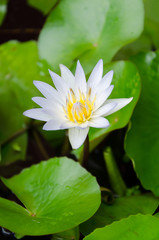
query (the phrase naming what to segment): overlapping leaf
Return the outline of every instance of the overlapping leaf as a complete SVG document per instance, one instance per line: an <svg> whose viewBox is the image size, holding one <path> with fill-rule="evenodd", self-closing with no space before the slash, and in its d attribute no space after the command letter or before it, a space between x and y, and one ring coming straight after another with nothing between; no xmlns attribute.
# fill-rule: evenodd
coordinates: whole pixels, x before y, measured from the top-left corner
<svg viewBox="0 0 159 240"><path fill-rule="evenodd" d="M40 57L48 61L54 71L58 71L58 64L61 63L71 67L75 59L80 59L83 66L84 66L86 73L90 72L99 58L103 58L104 63L109 62L116 52L123 46L134 40L139 36L143 29L144 13L143 4L141 0L133 0L135 1L127 0L123 1L123 0L79 0L74 1L64 0L59 2L58 6L51 12L40 34L39 41L39 49Z"/></svg>
<svg viewBox="0 0 159 240"><path fill-rule="evenodd" d="M137 105L134 112L131 122L131 126L130 130L127 135L126 142L126 151L133 161L136 173L141 182L145 188L150 190L154 192L159 197L159 180L158 176L159 170L159 111L159 96L158 92L159 88L159 52L149 52L138 55L132 59L136 64L139 70L141 76L142 82L142 89L141 96Z"/></svg>
<svg viewBox="0 0 159 240"><path fill-rule="evenodd" d="M110 240L118 239L123 240L127 239L132 240L151 240L158 239L159 231L159 219L156 217L149 215L143 215L139 214L137 215L131 216L127 218L123 219L103 228L95 230L95 231L83 239L86 240L101 240L105 239Z"/></svg>
<svg viewBox="0 0 159 240"><path fill-rule="evenodd" d="M42 162L27 169L22 171L20 174L9 179L2 179L6 186L10 188L15 195L16 195L26 208L22 207L14 202L1 198L0 199L0 226L1 226L14 232L19 235L43 235L60 232L74 227L91 217L98 208L100 204L100 189L94 177L93 177L77 163L70 159L66 158L54 158L44 162Z"/></svg>
<svg viewBox="0 0 159 240"><path fill-rule="evenodd" d="M155 198L152 194L144 194L142 195L136 195L127 197L123 197L115 199L113 203L111 204L102 203L100 207L93 217L89 219L89 220L82 224L80 228L83 234L86 235L90 233L97 228L100 228L110 224L123 218L140 213L145 214L153 214L157 208L159 203L159 199Z"/></svg>
<svg viewBox="0 0 159 240"><path fill-rule="evenodd" d="M47 69L43 63L39 61L37 47L36 42L31 41L26 43L20 43L13 41L4 44L0 46L0 96L1 101L0 108L1 115L0 120L0 143L6 143L2 145L2 163L7 163L12 162L18 159L25 159L25 154L27 142L27 135L25 134L18 136L19 131L23 131L27 125L24 124L23 111L33 107L35 104L31 101L31 97L40 95L39 93L33 84L33 79L42 80L46 82L50 79L50 85L52 81L47 70ZM13 141L12 136L17 133L17 137Z"/></svg>
<svg viewBox="0 0 159 240"><path fill-rule="evenodd" d="M39 10L45 15L51 10L58 0L44 0L46 1L42 0L37 0L39 1L35 0L27 0L29 5L30 5L35 8Z"/></svg>

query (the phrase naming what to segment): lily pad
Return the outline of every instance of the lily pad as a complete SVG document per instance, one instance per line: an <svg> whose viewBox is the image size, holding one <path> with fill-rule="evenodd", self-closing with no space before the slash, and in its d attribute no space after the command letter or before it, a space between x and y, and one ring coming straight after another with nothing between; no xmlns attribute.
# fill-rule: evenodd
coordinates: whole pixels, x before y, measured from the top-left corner
<svg viewBox="0 0 159 240"><path fill-rule="evenodd" d="M105 239L110 240L118 239L123 240L127 239L132 240L153 240L158 239L159 233L159 219L156 217L150 215L146 215L138 214L139 215L130 216L127 218L123 219L103 228L95 230L95 231L83 239L86 240L101 240Z"/></svg>
<svg viewBox="0 0 159 240"><path fill-rule="evenodd" d="M158 115L159 111L159 96L158 92L159 88L159 51L155 52L142 53L131 59L136 63L139 70L141 76L142 82L142 89L141 96L133 114L131 121L131 126L129 131L128 131L125 143L125 148L127 153L133 161L136 173L141 182L145 189L151 190L155 195L159 196L159 180L158 176L159 170L159 119Z"/></svg>
<svg viewBox="0 0 159 240"><path fill-rule="evenodd" d="M21 160L25 159L25 155L27 143L27 136L25 132L26 125L25 125L24 121L30 121L26 118L23 118L23 112L28 109L33 107L35 104L31 101L31 97L39 94L39 93L33 84L33 80L36 79L46 81L50 80L50 84L52 82L49 76L49 74L44 65L38 58L38 52L36 42L31 41L24 43L20 43L13 41L0 45L0 86L1 84L0 93L0 100L1 98L0 111L1 115L0 120L0 144L2 144L2 164L7 164L16 160ZM24 131L23 135L18 135L19 132ZM13 139L12 136L17 134L16 139Z"/></svg>
<svg viewBox="0 0 159 240"><path fill-rule="evenodd" d="M35 0L27 0L29 5L41 11L44 15L48 14L48 13L54 6L58 0L44 0L46 1L42 0L37 0L39 1Z"/></svg>
<svg viewBox="0 0 159 240"><path fill-rule="evenodd" d="M135 55L142 51L151 51L151 50L156 48L157 50L159 47L159 13L158 15L159 9L159 1L153 0L143 0L144 5L145 13L144 30L139 38L135 41L123 47L117 54L114 59L118 60L122 59L130 59L130 55L131 56Z"/></svg>
<svg viewBox="0 0 159 240"><path fill-rule="evenodd" d="M79 227L78 227L65 231L64 232L53 235L54 236L50 239L52 240L79 240L80 236Z"/></svg>
<svg viewBox="0 0 159 240"><path fill-rule="evenodd" d="M2 23L5 16L7 10L7 6L8 0L1 0L0 3L0 26L1 24Z"/></svg>
<svg viewBox="0 0 159 240"><path fill-rule="evenodd" d="M114 86L114 88L111 95L110 94L110 99L115 98L128 98L133 97L133 100L126 106L122 109L118 111L107 117L110 123L110 125L108 128L102 129L91 128L89 132L90 147L90 151L92 151L106 136L109 132L123 127L127 125L137 102L139 97L141 85L140 87L140 78L136 68L131 62L125 61L117 61L119 62L115 62L105 65L104 69L104 73L105 73L113 69L114 70L114 74L112 83ZM72 151L77 157L79 159L82 153L82 147L77 150Z"/></svg>
<svg viewBox="0 0 159 240"><path fill-rule="evenodd" d="M157 208L159 203L159 199L155 198L152 194L144 194L142 195L137 195L126 197L116 198L113 203L113 204L109 205L111 204L102 203L100 207L93 217L91 218L80 226L80 229L84 235L87 235L97 228L100 228L110 224L123 218L125 218L131 215L134 215L139 213L144 214L153 214Z"/></svg>
<svg viewBox="0 0 159 240"><path fill-rule="evenodd" d="M77 163L70 159L64 157L62 158L54 158L36 165L24 170L20 174L8 179L2 179L4 183L19 199L24 204L25 208L11 201L1 198L0 199L0 226L1 226L19 235L43 235L61 232L74 227L78 225L92 216L98 208L100 204L100 189L96 181L96 179Z"/></svg>
<svg viewBox="0 0 159 240"><path fill-rule="evenodd" d="M105 63L110 61L115 54L120 48L136 39L141 33L143 29L144 17L144 9L142 0L98 0L78 0L74 1L66 0L62 0L50 14L40 34L38 44L40 57L46 60L52 67L55 72L59 71L58 65L61 63L66 65L70 68L76 59L80 59L86 73L89 73L99 59L99 57L103 59Z"/></svg>

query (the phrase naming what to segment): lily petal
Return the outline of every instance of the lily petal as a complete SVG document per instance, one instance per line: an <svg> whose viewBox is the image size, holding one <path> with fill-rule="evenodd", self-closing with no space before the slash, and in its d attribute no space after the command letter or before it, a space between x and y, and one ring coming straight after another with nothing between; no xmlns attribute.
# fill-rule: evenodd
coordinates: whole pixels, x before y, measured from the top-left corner
<svg viewBox="0 0 159 240"><path fill-rule="evenodd" d="M105 88L108 88L110 85L112 81L113 77L113 73L114 73L112 69L111 71L110 71L106 74L104 76L102 80L102 82L105 82Z"/></svg>
<svg viewBox="0 0 159 240"><path fill-rule="evenodd" d="M64 121L60 126L60 129L67 129L77 127L77 124L74 123L68 120Z"/></svg>
<svg viewBox="0 0 159 240"><path fill-rule="evenodd" d="M65 66L62 64L60 64L61 76L66 82L68 85L69 86L74 86L75 82L75 78L71 71Z"/></svg>
<svg viewBox="0 0 159 240"><path fill-rule="evenodd" d="M51 99L49 98L57 99L59 98L59 94L58 93L55 89L56 88L54 88L50 85L44 82L40 81L38 81L34 80L33 82L36 87L46 98Z"/></svg>
<svg viewBox="0 0 159 240"><path fill-rule="evenodd" d="M68 134L71 145L73 149L76 149L80 147L84 142L87 136L89 129L89 127L83 129L81 128L71 128L68 130Z"/></svg>
<svg viewBox="0 0 159 240"><path fill-rule="evenodd" d="M102 117L96 117L98 118L93 118L89 121L89 125L90 127L101 128L105 128L109 126L110 125L108 120L106 118Z"/></svg>
<svg viewBox="0 0 159 240"><path fill-rule="evenodd" d="M47 98L40 97L33 97L32 99L35 103L44 108L47 104L48 103L49 103L51 102L46 99Z"/></svg>
<svg viewBox="0 0 159 240"><path fill-rule="evenodd" d="M67 95L67 93L69 89L69 88L66 82L58 75L50 70L49 71L50 75L52 79L57 90L63 95L63 94L66 95Z"/></svg>
<svg viewBox="0 0 159 240"><path fill-rule="evenodd" d="M100 59L94 68L89 78L87 83L88 89L91 88L93 89L94 88L98 85L102 78L103 70L103 61L101 58L101 61Z"/></svg>
<svg viewBox="0 0 159 240"><path fill-rule="evenodd" d="M95 106L95 110L97 110L107 99L110 95L114 87L114 85L112 85L106 89L104 93L103 91L103 93L96 96Z"/></svg>
<svg viewBox="0 0 159 240"><path fill-rule="evenodd" d="M24 112L23 115L24 115L33 119L41 120L42 121L47 121L51 119L52 117L41 108L34 108L36 109L31 109Z"/></svg>
<svg viewBox="0 0 159 240"><path fill-rule="evenodd" d="M113 111L113 109L117 104L118 103L109 102L111 103L107 103L95 111L95 112L92 117L102 116L106 116L110 114L109 113L112 109Z"/></svg>
<svg viewBox="0 0 159 240"><path fill-rule="evenodd" d="M51 130L59 130L60 128L60 124L61 124L59 120L60 119L50 119L52 120L46 121L48 122L44 124L43 129L44 130L48 130L46 131Z"/></svg>
<svg viewBox="0 0 159 240"><path fill-rule="evenodd" d="M110 86L112 79L113 75L113 71L114 70L110 71L106 74L98 85L95 91L96 91L97 96L98 95L103 94L101 93L106 91L106 89Z"/></svg>
<svg viewBox="0 0 159 240"><path fill-rule="evenodd" d="M77 89L80 89L82 93L83 92L85 95L86 93L87 87L85 74L83 69L79 61L78 60L75 74L75 83L77 87Z"/></svg>
<svg viewBox="0 0 159 240"><path fill-rule="evenodd" d="M48 109L52 110L51 111L55 110L58 111L62 111L62 105L55 101L56 100L50 99L51 100L41 97L33 97L32 100L37 104L43 108Z"/></svg>
<svg viewBox="0 0 159 240"><path fill-rule="evenodd" d="M108 103L116 103L116 106L111 110L110 111L108 114L109 115L119 110L128 104L132 101L133 97L129 98L125 98L117 99L109 99L105 102ZM106 114L105 116L107 116Z"/></svg>

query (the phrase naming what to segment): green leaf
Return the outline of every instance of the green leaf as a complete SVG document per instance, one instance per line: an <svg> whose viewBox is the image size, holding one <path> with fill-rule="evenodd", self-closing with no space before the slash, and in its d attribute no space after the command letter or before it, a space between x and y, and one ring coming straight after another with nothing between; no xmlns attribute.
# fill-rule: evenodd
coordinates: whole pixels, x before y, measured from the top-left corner
<svg viewBox="0 0 159 240"><path fill-rule="evenodd" d="M0 26L1 24L2 23L6 13L7 9L7 4L8 0L1 0L0 3Z"/></svg>
<svg viewBox="0 0 159 240"><path fill-rule="evenodd" d="M129 216L130 215L134 215L139 213L146 214L153 214L154 212L157 208L159 203L159 199L155 198L152 194L145 194L141 195L137 195L126 197L116 198L113 203L113 204L109 205L105 203L102 203L100 207L93 217L91 218L80 226L80 229L84 235L90 234L91 232L97 228L100 228L110 224L123 218L125 218Z"/></svg>
<svg viewBox="0 0 159 240"><path fill-rule="evenodd" d="M159 9L159 1L153 0L144 0L145 18L144 26L144 30L140 37L134 42L130 44L127 45L120 50L115 57L116 60L125 59L130 59L130 55L131 56L135 55L142 51L150 51L155 48L158 49L159 47L159 13L158 15Z"/></svg>
<svg viewBox="0 0 159 240"><path fill-rule="evenodd" d="M102 239L112 240L117 239L124 240L128 239L129 240L153 240L158 239L159 233L159 219L156 217L149 215L143 215L139 214L137 215L131 216L125 219L123 219L103 228L95 230L95 231L88 236L83 239L86 240L104 240Z"/></svg>
<svg viewBox="0 0 159 240"><path fill-rule="evenodd" d="M134 108L139 97L140 91L140 78L136 68L131 62L125 61L121 61L117 62L114 62L104 66L104 73L105 73L113 69L114 70L114 74L112 83L114 86L114 88L110 97L110 99L113 98L126 98L133 97L133 99L131 103L130 103L122 109L107 117L110 123L110 127L103 129L91 128L89 132L90 147L90 151L91 151L105 138L108 133L116 129L122 128L123 127L127 125L132 114ZM82 147L77 150L72 151L77 157L77 158L81 157L82 151Z"/></svg>
<svg viewBox="0 0 159 240"><path fill-rule="evenodd" d="M159 96L158 92L159 88L159 52L150 52L144 53L138 55L132 59L138 67L141 76L142 82L142 89L141 96L133 114L131 122L131 127L129 132L128 130L127 137L125 143L125 148L127 153L133 161L136 173L141 182L145 189L148 189L158 196L159 196L159 180L158 176L159 170L159 147L158 149L159 141L159 119L158 115L159 111Z"/></svg>
<svg viewBox="0 0 159 240"><path fill-rule="evenodd" d="M29 123L30 119L23 117L23 112L28 109L33 107L36 105L30 100L34 96L38 96L39 92L38 91L33 84L33 79L42 80L48 83L48 78L51 84L52 83L51 79L44 63L39 60L38 56L38 52L36 42L31 41L24 43L20 43L14 41L3 44L0 47L0 100L1 98L0 111L1 115L0 120L0 142L2 145L2 164L7 164L16 160L21 160L25 159L25 155L27 143L27 136L25 132L25 126L24 120ZM19 131L25 133L22 135L18 135ZM12 136L17 134L17 137L13 140Z"/></svg>
<svg viewBox="0 0 159 240"><path fill-rule="evenodd" d="M158 16L159 8L159 2L155 0L144 0L145 12L145 31L144 29L145 35L147 35L151 40L152 44L156 46L156 48L159 48L159 40L158 36L159 30L159 14Z"/></svg>
<svg viewBox="0 0 159 240"><path fill-rule="evenodd" d="M15 203L6 199L0 198L0 226L1 226L19 235L43 235L61 232L74 227L78 225L92 216L98 208L100 204L100 190L95 178L91 176L88 172L77 163L70 159L64 157L62 158L54 158L36 165L24 170L20 174L8 179L2 179L5 185L16 195L26 208L26 209Z"/></svg>
<svg viewBox="0 0 159 240"><path fill-rule="evenodd" d="M72 229L71 229L64 232L53 235L54 236L50 239L53 240L79 240L80 235L79 231L79 227L77 227Z"/></svg>
<svg viewBox="0 0 159 240"><path fill-rule="evenodd" d="M90 72L99 58L103 59L105 63L110 61L115 54L121 47L138 38L143 29L144 16L144 12L142 0L98 0L78 0L74 1L64 0L59 2L58 6L51 12L40 34L39 41L39 53L41 58L46 60L52 67L54 71L59 71L58 66L60 62L66 65L70 68L76 59L80 59L86 73Z"/></svg>
<svg viewBox="0 0 159 240"><path fill-rule="evenodd" d="M39 10L45 15L49 13L49 12L54 6L57 2L59 0L44 0L46 1L42 0L37 0L39 1L35 0L27 0L29 5L33 7L38 9Z"/></svg>

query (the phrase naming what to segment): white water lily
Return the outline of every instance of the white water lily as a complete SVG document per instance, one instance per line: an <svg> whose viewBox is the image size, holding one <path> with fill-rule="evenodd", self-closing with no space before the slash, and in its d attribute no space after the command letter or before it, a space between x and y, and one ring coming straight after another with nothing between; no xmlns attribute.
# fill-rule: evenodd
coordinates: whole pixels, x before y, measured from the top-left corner
<svg viewBox="0 0 159 240"><path fill-rule="evenodd" d="M44 96L46 98L40 97L33 97L32 100L42 108L37 108L28 110L24 112L24 115L31 118L39 120L46 121L43 127L44 130L53 130L68 129L68 134L69 138L72 148L77 149L82 145L86 138L90 127L101 128L107 128L110 124L108 120L105 117L117 111L122 108L130 102L133 98L108 99L108 98L112 91L114 86L110 85L112 80L113 75L113 71L108 72L103 78L103 61L99 59L99 61L94 68L87 82L84 71L79 61L77 63L76 71L74 76L70 70L66 67L64 65L60 65L61 73L61 77L55 73L49 70L50 74L55 85L56 89L48 84L40 81L34 81L34 84L38 89Z"/></svg>

